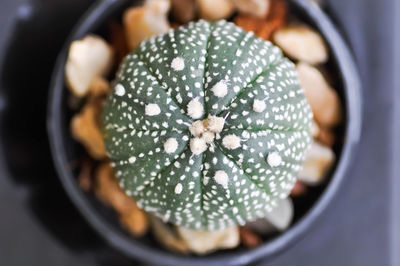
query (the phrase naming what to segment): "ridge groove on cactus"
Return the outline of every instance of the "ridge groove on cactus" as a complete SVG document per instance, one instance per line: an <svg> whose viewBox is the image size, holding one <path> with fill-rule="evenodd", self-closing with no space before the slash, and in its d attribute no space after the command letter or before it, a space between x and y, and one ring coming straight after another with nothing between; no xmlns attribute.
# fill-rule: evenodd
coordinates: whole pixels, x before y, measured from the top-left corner
<svg viewBox="0 0 400 266"><path fill-rule="evenodd" d="M297 173L300 169L311 140L312 113L301 89L293 63L283 56L279 48L224 20L212 23L201 20L150 38L142 42L137 49L129 54L122 63L113 84L113 89L103 111L103 131L106 148L116 175L125 192L136 199L138 206L168 222L192 229L218 230L262 217L274 208L278 199L287 197L295 182Z"/></svg>

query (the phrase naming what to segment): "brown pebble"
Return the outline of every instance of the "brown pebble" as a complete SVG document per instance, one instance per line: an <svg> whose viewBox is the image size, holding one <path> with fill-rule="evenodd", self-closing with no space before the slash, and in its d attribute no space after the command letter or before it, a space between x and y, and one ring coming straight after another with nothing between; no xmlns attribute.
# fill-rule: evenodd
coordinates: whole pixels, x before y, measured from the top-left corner
<svg viewBox="0 0 400 266"><path fill-rule="evenodd" d="M185 24L195 19L196 13L196 5L195 0L171 0L171 11L173 19L177 21L178 23Z"/></svg>
<svg viewBox="0 0 400 266"><path fill-rule="evenodd" d="M332 129L327 128L325 127L321 127L319 133L317 137L317 140L326 146L331 147L335 144L336 138L335 134Z"/></svg>
<svg viewBox="0 0 400 266"><path fill-rule="evenodd" d="M185 254L189 252L189 249L187 245L178 235L176 231L170 225L165 223L161 219L157 218L152 215L149 215L150 224L151 226L151 230L154 236L158 241L162 245L167 249L176 252Z"/></svg>
<svg viewBox="0 0 400 266"><path fill-rule="evenodd" d="M303 183L301 181L297 180L294 186L291 191L290 196L293 197L298 197L303 195L307 193L307 186Z"/></svg>
<svg viewBox="0 0 400 266"><path fill-rule="evenodd" d="M119 66L125 56L128 54L129 50L127 44L127 42L125 32L123 26L119 23L115 21L110 21L109 25L110 45L112 46L115 52L116 61L116 66Z"/></svg>
<svg viewBox="0 0 400 266"><path fill-rule="evenodd" d="M96 183L94 189L96 196L105 203L113 207L113 208L119 215L121 223L135 236L140 236L146 233L149 226L149 222L146 213L139 208L133 198L126 195L119 185L111 167L109 161L100 165L97 169L95 177L96 177Z"/></svg>
<svg viewBox="0 0 400 266"><path fill-rule="evenodd" d="M101 98L105 99L109 94L111 90L111 87L109 82L105 79L101 77L98 77L94 79L90 85L89 90L90 101L95 101L102 106L103 102Z"/></svg>
<svg viewBox="0 0 400 266"><path fill-rule="evenodd" d="M242 244L248 248L253 248L261 244L262 241L260 237L255 233L248 228L246 227L240 227L240 236Z"/></svg>
<svg viewBox="0 0 400 266"><path fill-rule="evenodd" d="M243 28L246 31L252 31L258 36L266 40L270 40L273 33L278 29L286 24L287 10L287 6L285 2L281 0L273 0L271 3L270 11L267 19L259 18L250 15L242 14L237 15L234 19L234 23L238 26Z"/></svg>
<svg viewBox="0 0 400 266"><path fill-rule="evenodd" d="M106 158L106 152L102 134L99 123L100 111L99 105L94 101L88 101L85 105L80 113L75 114L71 121L71 128L72 134L76 140L77 140L84 146L86 150L92 158L100 160Z"/></svg>
<svg viewBox="0 0 400 266"><path fill-rule="evenodd" d="M82 162L80 170L78 177L78 182L80 187L85 191L89 191L92 187L92 179L91 172L92 174L93 163L89 160L86 159L82 161Z"/></svg>

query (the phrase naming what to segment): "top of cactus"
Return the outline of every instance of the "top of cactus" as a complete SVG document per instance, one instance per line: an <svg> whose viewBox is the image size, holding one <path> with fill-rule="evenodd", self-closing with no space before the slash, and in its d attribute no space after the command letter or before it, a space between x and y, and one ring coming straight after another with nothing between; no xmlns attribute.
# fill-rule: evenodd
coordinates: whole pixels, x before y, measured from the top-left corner
<svg viewBox="0 0 400 266"><path fill-rule="evenodd" d="M274 207L276 199L287 197L295 181L295 174L301 167L305 152L311 140L310 133L312 114L299 84L293 63L284 57L277 47L225 21L213 22L199 21L151 38L141 43L137 50L129 54L121 65L114 84L114 89L107 102L103 112L103 129L107 151L121 186L127 194L135 197L139 206L172 223L194 229L216 230L258 218Z"/></svg>

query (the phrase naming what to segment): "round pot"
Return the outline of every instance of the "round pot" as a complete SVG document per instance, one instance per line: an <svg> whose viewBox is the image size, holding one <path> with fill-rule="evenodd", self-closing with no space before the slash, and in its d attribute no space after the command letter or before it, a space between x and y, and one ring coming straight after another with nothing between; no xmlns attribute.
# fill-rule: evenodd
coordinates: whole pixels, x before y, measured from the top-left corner
<svg viewBox="0 0 400 266"><path fill-rule="evenodd" d="M288 230L267 240L261 245L253 249L238 248L232 251L220 251L206 256L182 255L166 251L157 245L151 237L145 237L138 239L131 236L121 227L114 212L102 204L90 193L84 192L79 186L77 180L77 171L71 166L71 162L76 160L82 152L81 146L73 140L69 128L69 124L72 113L66 105L68 92L65 86L64 66L66 62L69 45L73 41L93 32L101 35L104 31L105 22L112 18L120 17L124 9L131 4L133 0L110 0L100 1L91 7L78 23L61 51L55 66L51 83L48 110L48 131L52 154L59 177L68 195L79 210L89 223L109 244L129 257L157 265L236 265L247 264L263 258L272 257L291 245L307 232L318 217L327 207L337 193L355 154L356 147L360 137L361 121L361 102L360 83L353 59L348 48L332 23L317 5L305 0L288 0L292 12L315 27L324 37L330 50L331 59L328 66L335 75L336 87L341 98L345 117L341 130L345 143L335 150L338 159L329 181L322 187L314 198L306 207Z"/></svg>

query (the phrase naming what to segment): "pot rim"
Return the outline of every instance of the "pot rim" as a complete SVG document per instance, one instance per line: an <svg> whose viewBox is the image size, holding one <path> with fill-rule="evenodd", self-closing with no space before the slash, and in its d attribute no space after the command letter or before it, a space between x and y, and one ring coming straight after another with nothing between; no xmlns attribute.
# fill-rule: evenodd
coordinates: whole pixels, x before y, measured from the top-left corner
<svg viewBox="0 0 400 266"><path fill-rule="evenodd" d="M57 59L50 83L47 119L47 127L52 155L58 175L66 192L81 214L106 242L129 257L158 265L241 265L250 263L266 257L271 258L300 239L327 207L337 192L355 155L360 138L362 120L361 85L354 61L349 49L331 21L315 3L304 0L287 0L297 7L311 20L322 35L331 49L332 54L340 71L340 75L343 82L344 94L344 104L347 111L347 120L345 126L345 141L335 169L329 183L319 198L303 217L286 231L269 241L253 249L237 252L233 254L214 254L197 257L191 257L153 248L142 243L138 240L117 230L103 219L99 213L91 204L77 183L73 173L69 167L61 130L62 113L60 108L63 97L65 75L64 68L70 43L74 40L82 38L86 34L94 30L108 17L115 11L126 5L131 0L106 0L96 2L82 17L77 23L71 34L68 38Z"/></svg>

